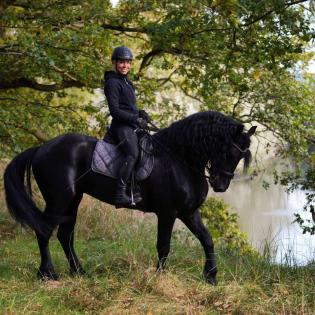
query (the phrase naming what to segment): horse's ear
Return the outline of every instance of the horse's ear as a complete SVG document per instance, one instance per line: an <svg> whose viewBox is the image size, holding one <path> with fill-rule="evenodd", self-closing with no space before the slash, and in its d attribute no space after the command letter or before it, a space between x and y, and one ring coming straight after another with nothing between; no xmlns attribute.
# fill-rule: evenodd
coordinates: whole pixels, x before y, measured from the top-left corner
<svg viewBox="0 0 315 315"><path fill-rule="evenodd" d="M248 134L248 136L251 137L255 132L257 128L257 126L253 126L249 129Z"/></svg>

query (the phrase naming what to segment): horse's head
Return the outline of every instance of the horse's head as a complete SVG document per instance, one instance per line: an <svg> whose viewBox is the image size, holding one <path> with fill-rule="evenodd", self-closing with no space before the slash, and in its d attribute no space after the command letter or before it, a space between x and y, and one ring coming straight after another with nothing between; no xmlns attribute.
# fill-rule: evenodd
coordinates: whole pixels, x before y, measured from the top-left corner
<svg viewBox="0 0 315 315"><path fill-rule="evenodd" d="M217 152L216 158L212 159L209 168L210 177L209 182L211 186L215 192L223 192L227 190L229 186L231 180L234 176L234 172L240 160L244 158L244 166L246 169L249 165L251 158L251 153L249 149L250 143L250 137L254 134L257 127L255 126L251 127L248 132L243 132L243 127L241 124L236 133L229 144L225 144L218 150L221 152Z"/></svg>

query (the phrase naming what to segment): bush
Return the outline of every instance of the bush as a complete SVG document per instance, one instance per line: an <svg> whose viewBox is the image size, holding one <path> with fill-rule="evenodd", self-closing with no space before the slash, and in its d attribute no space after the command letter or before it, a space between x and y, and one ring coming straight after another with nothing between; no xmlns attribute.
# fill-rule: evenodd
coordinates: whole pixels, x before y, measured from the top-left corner
<svg viewBox="0 0 315 315"><path fill-rule="evenodd" d="M218 198L214 197L209 197L200 209L202 218L204 219L205 223L211 232L212 236L215 240L219 241L219 245L226 248L239 251L242 253L256 252L249 243L246 233L240 231L238 224L238 215L235 213L230 213L228 210L228 205L222 200Z"/></svg>

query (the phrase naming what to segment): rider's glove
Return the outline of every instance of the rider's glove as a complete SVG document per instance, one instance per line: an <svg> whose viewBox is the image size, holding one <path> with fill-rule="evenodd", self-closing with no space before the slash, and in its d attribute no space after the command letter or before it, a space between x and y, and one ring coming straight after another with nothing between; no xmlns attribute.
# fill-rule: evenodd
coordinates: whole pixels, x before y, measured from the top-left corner
<svg viewBox="0 0 315 315"><path fill-rule="evenodd" d="M144 110L140 109L142 110L139 110L139 117L144 119L145 120L147 121L145 122L151 122L151 118L148 113Z"/></svg>
<svg viewBox="0 0 315 315"><path fill-rule="evenodd" d="M140 118L137 119L137 123L140 128L143 129L147 129L147 121L144 119L140 117Z"/></svg>

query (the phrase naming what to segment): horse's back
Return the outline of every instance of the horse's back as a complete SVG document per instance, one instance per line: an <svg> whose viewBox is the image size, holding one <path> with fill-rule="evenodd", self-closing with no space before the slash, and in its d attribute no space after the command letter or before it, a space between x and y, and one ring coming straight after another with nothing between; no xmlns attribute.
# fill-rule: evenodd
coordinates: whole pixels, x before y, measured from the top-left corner
<svg viewBox="0 0 315 315"><path fill-rule="evenodd" d="M33 166L37 165L37 163L58 162L75 162L80 154L86 155L92 152L98 139L89 136L73 133L69 133L62 135L58 136L46 142L41 146L39 148L33 160Z"/></svg>
<svg viewBox="0 0 315 315"><path fill-rule="evenodd" d="M38 148L32 162L32 169L37 182L42 193L45 191L58 191L58 187L64 191L66 186L69 192L74 192L75 188L73 184L78 176L89 169L93 152L97 139L89 136L72 133L59 136L48 141Z"/></svg>

